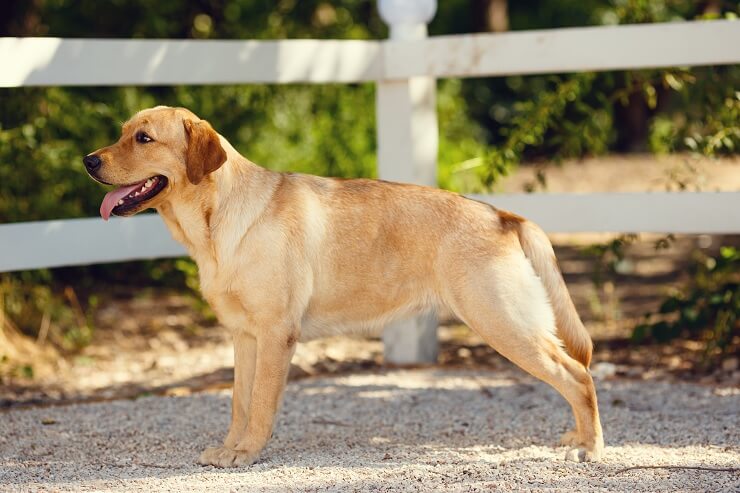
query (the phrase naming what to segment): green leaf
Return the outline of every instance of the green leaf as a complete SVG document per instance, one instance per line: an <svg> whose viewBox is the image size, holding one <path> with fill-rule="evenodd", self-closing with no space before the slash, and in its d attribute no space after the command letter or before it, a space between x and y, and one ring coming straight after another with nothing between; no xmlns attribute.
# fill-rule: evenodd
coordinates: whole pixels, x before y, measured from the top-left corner
<svg viewBox="0 0 740 493"><path fill-rule="evenodd" d="M640 324L634 328L631 337L631 341L638 343L642 342L650 337L651 331L651 327L646 324Z"/></svg>
<svg viewBox="0 0 740 493"><path fill-rule="evenodd" d="M662 303L659 309L659 313L664 314L672 313L680 309L681 305L681 300L675 297L669 297Z"/></svg>

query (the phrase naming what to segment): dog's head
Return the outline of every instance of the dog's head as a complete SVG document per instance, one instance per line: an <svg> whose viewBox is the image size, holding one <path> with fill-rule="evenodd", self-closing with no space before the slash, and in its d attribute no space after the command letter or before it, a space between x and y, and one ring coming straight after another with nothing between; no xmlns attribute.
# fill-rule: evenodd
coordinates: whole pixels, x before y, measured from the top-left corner
<svg viewBox="0 0 740 493"><path fill-rule="evenodd" d="M199 118L187 109L161 106L141 111L123 125L121 138L114 144L96 151L84 157L83 162L90 176L101 183L118 187L106 195L100 207L100 215L107 220L112 213L118 216L129 216L148 208L158 206L171 194L178 189L199 184L205 176L219 168L227 159L226 153L220 143L219 137L208 122Z"/></svg>

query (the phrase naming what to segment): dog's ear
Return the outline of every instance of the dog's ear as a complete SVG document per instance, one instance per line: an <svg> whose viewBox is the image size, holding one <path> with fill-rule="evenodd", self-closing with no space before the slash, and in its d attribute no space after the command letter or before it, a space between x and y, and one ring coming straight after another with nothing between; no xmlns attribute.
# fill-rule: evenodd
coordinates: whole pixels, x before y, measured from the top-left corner
<svg viewBox="0 0 740 493"><path fill-rule="evenodd" d="M206 175L216 170L226 161L227 157L226 153L220 143L218 134L213 129L207 121L203 120L198 121L190 120L184 120L183 122L188 141L188 145L186 155L186 170L187 176L190 182L196 185L201 182Z"/></svg>

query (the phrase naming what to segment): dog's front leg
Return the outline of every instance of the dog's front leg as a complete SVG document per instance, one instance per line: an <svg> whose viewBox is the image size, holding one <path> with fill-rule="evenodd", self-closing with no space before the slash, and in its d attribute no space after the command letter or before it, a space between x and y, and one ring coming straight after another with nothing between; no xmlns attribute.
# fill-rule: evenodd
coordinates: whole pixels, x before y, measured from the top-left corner
<svg viewBox="0 0 740 493"><path fill-rule="evenodd" d="M204 465L213 465L219 467L233 467L249 465L255 461L271 436L273 425L285 388L290 361L294 352L297 339L296 331L260 332L256 340L256 358L252 391L247 414L246 428L241 428L233 423L228 439L236 441L236 445L232 447L209 448L201 455L199 462Z"/></svg>
<svg viewBox="0 0 740 493"><path fill-rule="evenodd" d="M224 441L224 447L234 449L246 430L248 415L255 373L256 353L257 343L254 337L242 331L236 331L233 336L234 344L234 382L232 400L232 418L228 433Z"/></svg>

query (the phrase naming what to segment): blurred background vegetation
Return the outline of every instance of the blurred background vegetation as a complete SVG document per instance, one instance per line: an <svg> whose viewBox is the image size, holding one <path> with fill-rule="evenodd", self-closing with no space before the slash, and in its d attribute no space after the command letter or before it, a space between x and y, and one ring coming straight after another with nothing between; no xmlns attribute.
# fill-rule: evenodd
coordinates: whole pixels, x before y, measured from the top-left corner
<svg viewBox="0 0 740 493"><path fill-rule="evenodd" d="M80 156L117 139L121 123L140 109L158 104L185 106L209 121L245 155L268 168L347 177L372 177L375 169L374 87L369 84L350 85L273 85L83 88L38 88L0 89L0 223L91 216L96 216L102 192L82 171ZM692 152L712 156L736 153L740 142L740 66L651 70L439 81L438 103L440 126L440 186L466 193L493 189L500 178L522 163L560 160L618 152ZM261 39L301 38L384 39L388 34L372 0L319 1L185 0L32 0L0 2L0 36L51 36L85 38L166 38ZM197 288L194 265L185 259L126 264L125 268L102 265L0 275L0 300L4 328L37 336L41 330L61 349L71 351L88 343L92 333L89 312L97 305L100 286L122 290L136 284ZM430 27L430 35L737 17L740 3L721 0L467 0L443 0ZM726 251L720 259L722 273L731 273L731 317L723 314L720 335L737 331L737 255ZM644 325L637 337L648 338L664 332ZM546 187L545 173L532 188ZM671 302L666 313L686 300ZM705 268L700 276L712 277Z"/></svg>

